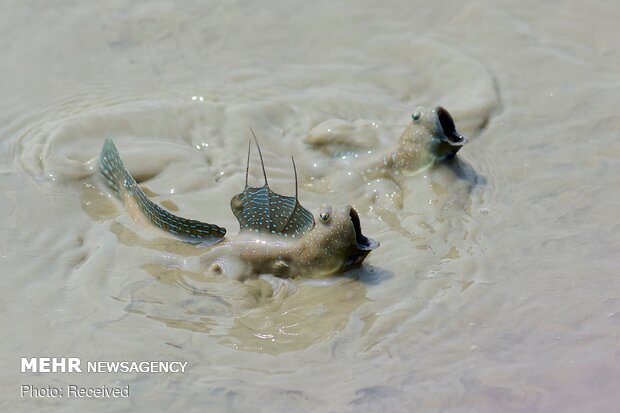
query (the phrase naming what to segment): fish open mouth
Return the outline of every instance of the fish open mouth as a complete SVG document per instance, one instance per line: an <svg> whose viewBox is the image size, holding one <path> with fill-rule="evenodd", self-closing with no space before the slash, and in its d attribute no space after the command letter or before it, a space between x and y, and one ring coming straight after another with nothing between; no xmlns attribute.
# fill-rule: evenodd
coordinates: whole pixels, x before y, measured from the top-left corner
<svg viewBox="0 0 620 413"><path fill-rule="evenodd" d="M451 116L447 110L440 106L436 110L438 121L441 128L444 134L445 138L444 140L453 146L462 146L466 144L468 140L465 136L459 133L456 129L455 124Z"/></svg>
<svg viewBox="0 0 620 413"><path fill-rule="evenodd" d="M355 247L345 263L345 267L349 268L360 264L371 251L380 246L379 242L367 237L362 234L359 216L355 209L351 207L350 210L350 217L355 233Z"/></svg>
<svg viewBox="0 0 620 413"><path fill-rule="evenodd" d="M356 239L356 244L357 248L363 251L370 251L377 248L380 244L378 242L367 237L362 234L360 220L358 214L354 208L350 208L350 216L352 223L354 227Z"/></svg>

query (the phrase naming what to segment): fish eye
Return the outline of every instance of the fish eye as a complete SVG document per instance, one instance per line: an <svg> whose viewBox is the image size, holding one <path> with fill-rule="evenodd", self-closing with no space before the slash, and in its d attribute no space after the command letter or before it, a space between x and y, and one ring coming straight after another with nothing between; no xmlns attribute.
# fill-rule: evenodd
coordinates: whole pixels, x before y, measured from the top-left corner
<svg viewBox="0 0 620 413"><path fill-rule="evenodd" d="M423 114L419 111L417 111L412 114L412 120L415 122L419 121L422 115Z"/></svg>
<svg viewBox="0 0 620 413"><path fill-rule="evenodd" d="M325 211L324 211L319 214L321 220L325 221L325 222L329 220L330 216L329 212Z"/></svg>

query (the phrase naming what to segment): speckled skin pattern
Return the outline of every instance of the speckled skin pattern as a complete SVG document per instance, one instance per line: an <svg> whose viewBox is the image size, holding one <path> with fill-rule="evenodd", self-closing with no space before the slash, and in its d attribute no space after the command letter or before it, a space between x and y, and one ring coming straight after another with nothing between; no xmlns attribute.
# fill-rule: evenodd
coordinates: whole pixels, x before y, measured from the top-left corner
<svg viewBox="0 0 620 413"><path fill-rule="evenodd" d="M423 108L418 108L412 115L412 120L401 135L397 143L382 154L379 159L374 158L361 168L361 172L367 179L386 178L393 178L403 175L411 175L431 165L436 161L440 161L454 157L460 148L468 142L467 138L457 131L451 116L445 109L440 106L428 111Z"/></svg>
<svg viewBox="0 0 620 413"><path fill-rule="evenodd" d="M371 250L379 246L378 242L368 239L362 235L357 214L351 206L338 207L323 206L316 218L317 223L313 229L297 239L287 238L265 234L241 233L235 238L216 245L207 253L203 255L202 260L205 270L226 273L237 278L245 278L255 274L268 273L283 277L301 276L317 278L329 276L359 265Z"/></svg>

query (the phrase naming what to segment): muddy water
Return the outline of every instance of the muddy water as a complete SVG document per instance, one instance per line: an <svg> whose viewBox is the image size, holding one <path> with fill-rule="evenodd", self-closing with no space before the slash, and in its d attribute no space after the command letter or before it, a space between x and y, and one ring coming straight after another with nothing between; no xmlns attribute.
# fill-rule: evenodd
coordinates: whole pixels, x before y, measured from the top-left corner
<svg viewBox="0 0 620 413"><path fill-rule="evenodd" d="M364 2L273 5L236 2L208 5L186 2L176 7L160 2L128 6L125 2L40 4L8 1L1 15L0 180L5 198L1 204L2 411L138 410L229 411L421 411L614 412L620 403L620 326L619 159L620 53L616 45L618 6L612 3L545 2L474 2ZM364 232L382 243L361 269L328 280L281 280L267 275L243 283L190 270L200 251L131 219L94 173L94 161L106 135L114 138L130 170L153 199L179 214L225 226L232 234L238 229L227 200L242 189L249 126L259 134L272 187L283 194L294 193L289 155L295 156L300 174L300 195L304 205L314 211L324 202L353 204L360 213ZM385 180L367 182L349 174L358 156L371 156L397 138L416 106L444 105L471 139L457 160L396 182ZM19 358L36 356L80 357L84 360L181 360L190 363L184 374L20 374ZM130 399L84 400L20 398L20 385L131 386ZM326 132L327 125L337 125L343 139L357 148L342 160L306 145L304 138ZM253 167L250 179L260 183L261 171Z"/></svg>

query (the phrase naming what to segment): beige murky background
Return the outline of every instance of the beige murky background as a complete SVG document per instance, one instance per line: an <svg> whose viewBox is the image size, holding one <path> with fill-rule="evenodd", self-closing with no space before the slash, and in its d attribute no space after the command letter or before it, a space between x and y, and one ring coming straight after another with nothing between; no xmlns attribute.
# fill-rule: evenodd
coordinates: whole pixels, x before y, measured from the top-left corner
<svg viewBox="0 0 620 413"><path fill-rule="evenodd" d="M3 2L0 17L0 224L1 342L0 411L223 411L614 412L620 410L620 116L619 5L615 2L472 1L240 2L77 2ZM312 211L324 202L353 204L360 212L364 232L382 243L361 269L335 279L285 281L267 277L243 283L192 272L198 251L132 221L91 172L105 136L113 136L127 164L155 200L183 215L220 224L234 234L238 228L227 202L242 187L249 126L259 134L272 186L282 193L294 193L289 155L295 155L300 173L301 200ZM351 138L374 151L395 141L416 106L443 104L472 139L453 163L434 168L400 182L364 182L346 175L354 160L333 159L303 143L308 132L337 121ZM20 374L20 357L75 356L87 360L180 360L189 362L186 374ZM129 400L19 399L20 384L102 386L131 385ZM259 183L260 171L253 167L251 179Z"/></svg>

